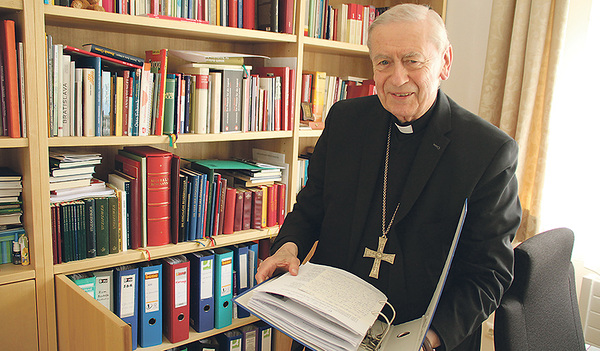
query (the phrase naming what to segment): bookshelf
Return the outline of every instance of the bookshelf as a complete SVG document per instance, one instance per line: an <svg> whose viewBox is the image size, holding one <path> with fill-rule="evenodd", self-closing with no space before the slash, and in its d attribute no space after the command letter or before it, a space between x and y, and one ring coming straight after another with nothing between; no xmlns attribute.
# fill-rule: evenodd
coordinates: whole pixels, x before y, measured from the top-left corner
<svg viewBox="0 0 600 351"><path fill-rule="evenodd" d="M253 147L284 153L290 166L288 189L288 209L294 204L298 170L297 157L308 145L313 147L321 132L299 130L300 106L296 103L293 131L235 133L229 134L180 134L175 148L171 147L167 136L128 137L48 137L45 56L45 34L52 34L54 42L78 47L91 42L142 57L145 50L167 48L171 49L238 52L271 56L289 56L298 58L296 70L296 102L300 101L301 75L302 70L318 70L340 76L347 75L371 77L371 65L366 46L305 37L302 33L306 0L296 0L295 34L286 34L126 15L45 5L42 0L0 0L0 17L15 19L18 36L25 46L25 90L27 114L27 138L0 137L0 165L9 165L23 175L23 222L29 238L31 264L27 266L0 265L0 312L4 315L21 315L18 321L0 330L0 336L9 348L58 350L59 333L64 340L80 340L87 332L79 329L67 310L77 308L89 312L88 332L97 328L112 328L108 334L113 344L105 344L99 341L88 349L131 349L122 333L126 327L120 319L105 311L71 282L65 275L144 261L148 259L138 250L56 265L52 261L52 239L48 175L48 152L54 148L69 148L99 152L103 155L102 166L97 167L97 175L104 177L112 168L117 150L128 145L151 145L184 157L197 158L228 158L233 156L250 158ZM242 231L216 240L218 246L271 237L277 234L276 227L265 230ZM152 259L202 250L202 245L189 242L150 248ZM427 3L445 17L447 0L413 1ZM358 0L354 3L371 4L379 7L396 5L396 0ZM216 330L209 333L191 333L188 343L222 331ZM278 335L276 339L277 350L289 344L289 340ZM171 344L167 342L151 350L163 350L186 343ZM251 318L235 322L232 328L255 321ZM257 67L264 65L260 58L247 62ZM330 4L336 6L350 1L330 0ZM75 344L65 343L61 349L76 348Z"/></svg>

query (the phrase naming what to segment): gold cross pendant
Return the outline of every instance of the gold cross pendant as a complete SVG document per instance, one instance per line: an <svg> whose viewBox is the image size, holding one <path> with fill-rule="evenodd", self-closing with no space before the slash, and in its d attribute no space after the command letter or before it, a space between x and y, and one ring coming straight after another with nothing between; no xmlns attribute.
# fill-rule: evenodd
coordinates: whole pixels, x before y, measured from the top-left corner
<svg viewBox="0 0 600 351"><path fill-rule="evenodd" d="M382 260L392 264L394 264L395 254L384 253L383 251L387 241L387 237L379 237L377 252L366 247L364 253L363 257L374 258L373 265L369 276L378 280L378 276L381 263Z"/></svg>

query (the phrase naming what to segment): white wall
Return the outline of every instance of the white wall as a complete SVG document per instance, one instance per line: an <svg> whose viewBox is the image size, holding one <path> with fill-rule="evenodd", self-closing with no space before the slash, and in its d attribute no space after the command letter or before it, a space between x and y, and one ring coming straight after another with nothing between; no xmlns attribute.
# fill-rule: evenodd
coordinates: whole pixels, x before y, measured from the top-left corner
<svg viewBox="0 0 600 351"><path fill-rule="evenodd" d="M447 7L446 24L450 41L453 47L453 61L450 78L442 83L442 90L463 107L474 113L478 113L486 54L492 4L492 0L447 0Z"/></svg>

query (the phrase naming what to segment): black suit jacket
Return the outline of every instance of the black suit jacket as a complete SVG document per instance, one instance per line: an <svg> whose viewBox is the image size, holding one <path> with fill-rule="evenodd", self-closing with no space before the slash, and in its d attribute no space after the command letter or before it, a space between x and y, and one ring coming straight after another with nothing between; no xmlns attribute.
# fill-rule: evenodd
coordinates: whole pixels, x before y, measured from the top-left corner
<svg viewBox="0 0 600 351"><path fill-rule="evenodd" d="M518 150L516 142L491 124L462 108L439 90L435 110L429 122L400 199L400 204L385 251L392 249L396 256L394 264L381 263L382 276L388 277L388 282L378 282L367 276L374 259L362 258L365 246L375 249L380 233L364 233L368 211L382 211L370 205L374 192L382 192L376 185L384 157L389 123L395 117L383 108L377 96L345 100L335 104L327 116L323 133L316 145L309 164L309 178L306 186L299 194L292 212L288 214L272 248L273 253L285 242L292 241L298 245L301 259L305 257L315 241L320 241L311 261L346 269L381 287L398 313L395 323L421 317L432 295L454 234L460 212L465 199L469 201L467 217L448 279L432 325L441 338L447 350L478 350L481 323L496 309L504 292L512 281L513 253L511 242L520 223L521 211L515 174Z"/></svg>

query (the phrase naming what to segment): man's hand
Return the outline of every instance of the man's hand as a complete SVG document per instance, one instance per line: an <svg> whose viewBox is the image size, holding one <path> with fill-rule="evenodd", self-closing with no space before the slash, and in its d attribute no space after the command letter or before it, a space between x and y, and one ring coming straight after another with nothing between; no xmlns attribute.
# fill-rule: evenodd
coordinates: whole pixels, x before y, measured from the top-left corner
<svg viewBox="0 0 600 351"><path fill-rule="evenodd" d="M276 253L264 260L259 266L255 277L258 284L259 284L271 277L276 272L290 272L291 275L297 275L300 263L299 259L297 258L298 252L298 248L296 244L292 242L287 242L278 249Z"/></svg>
<svg viewBox="0 0 600 351"><path fill-rule="evenodd" d="M421 351L428 351L435 350L435 348L441 346L441 342L438 336L434 331L430 329L427 333L426 336L423 346L421 347Z"/></svg>

